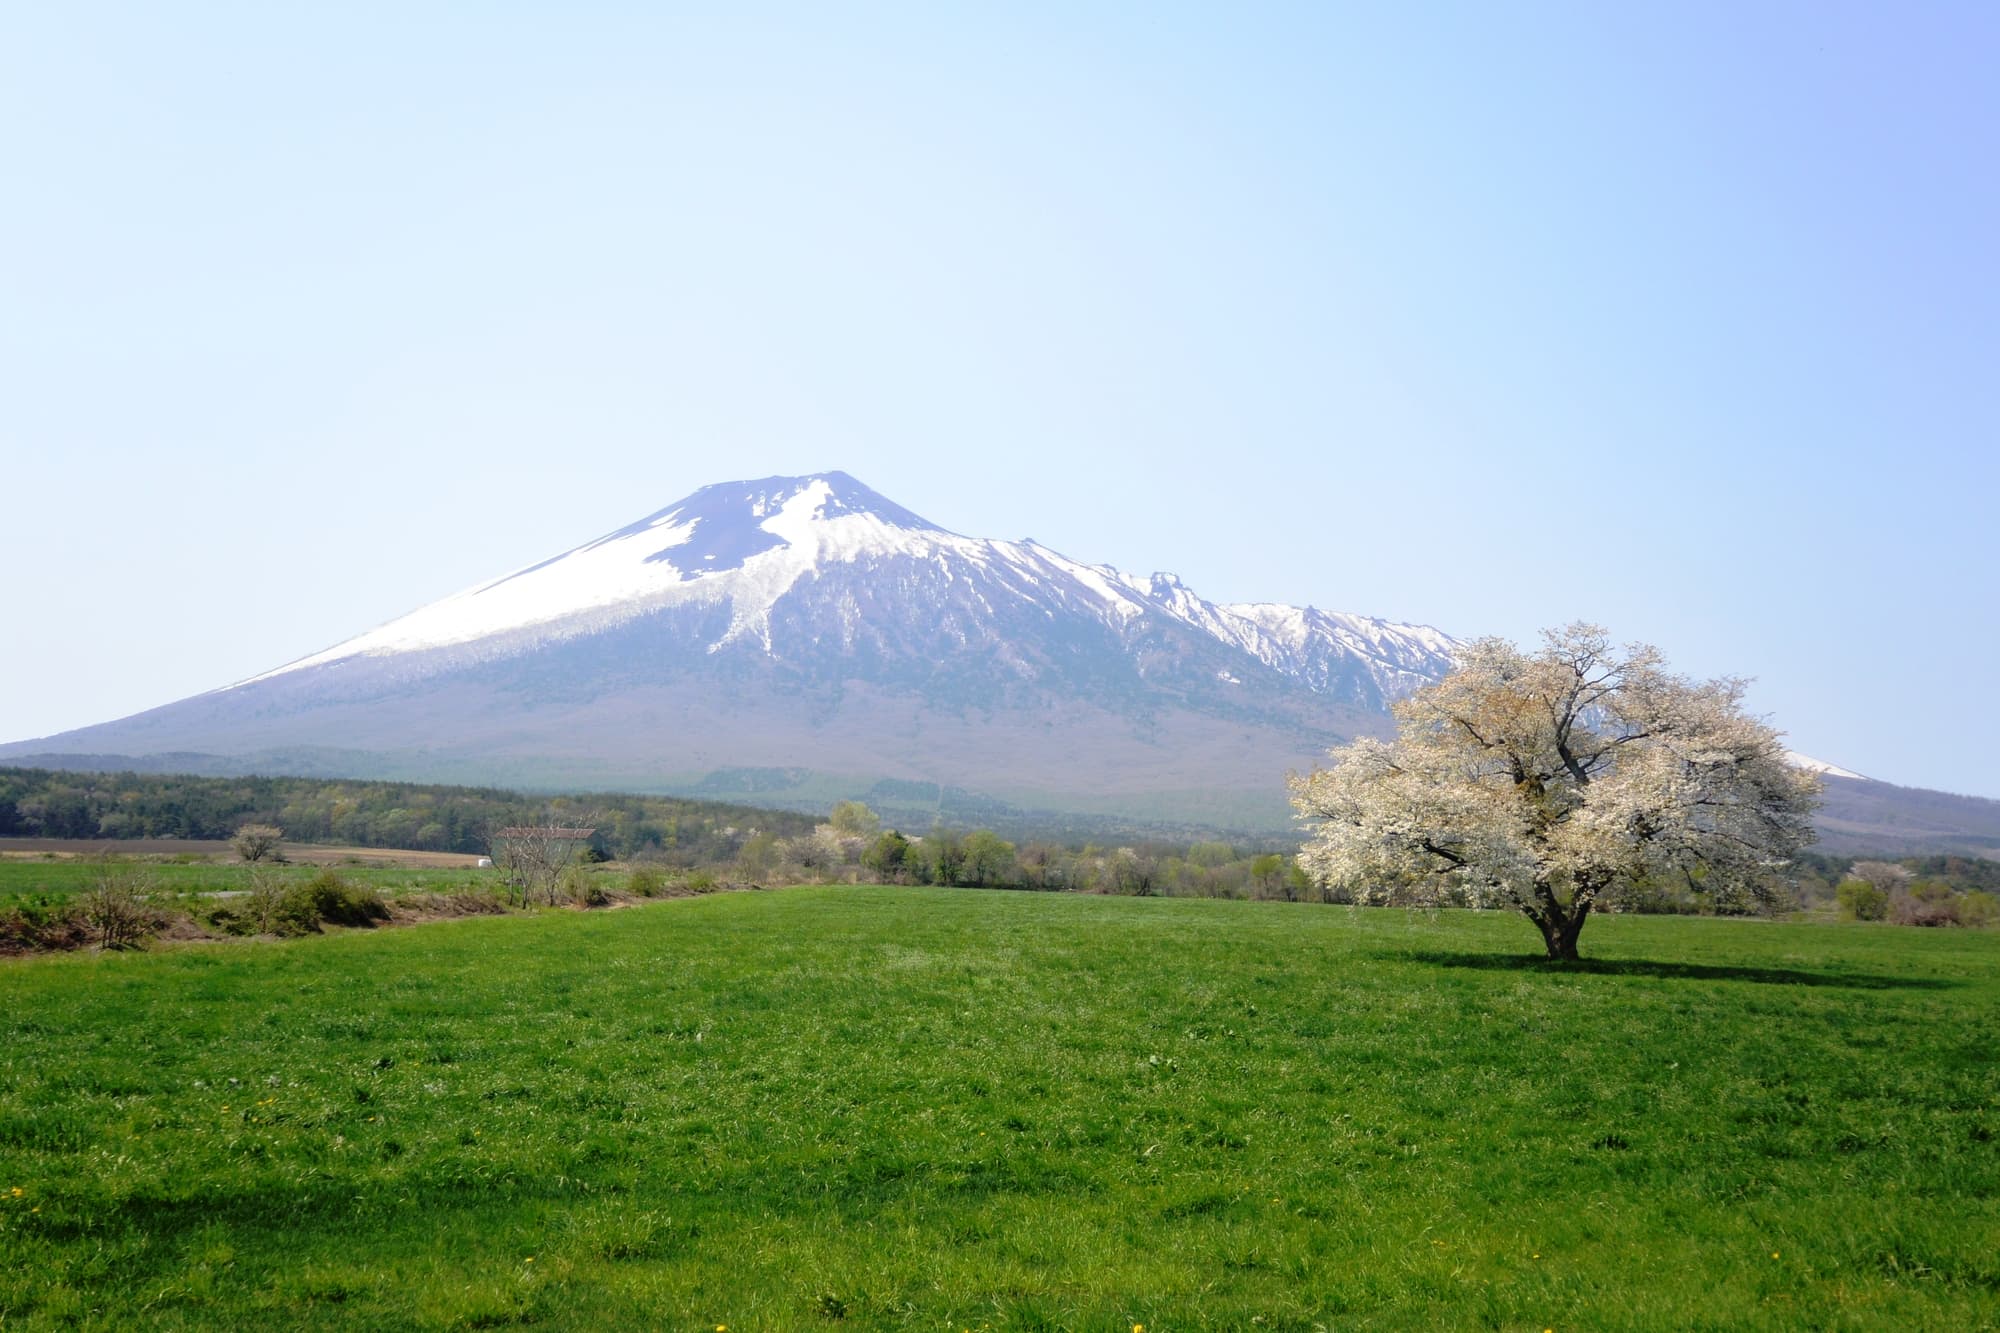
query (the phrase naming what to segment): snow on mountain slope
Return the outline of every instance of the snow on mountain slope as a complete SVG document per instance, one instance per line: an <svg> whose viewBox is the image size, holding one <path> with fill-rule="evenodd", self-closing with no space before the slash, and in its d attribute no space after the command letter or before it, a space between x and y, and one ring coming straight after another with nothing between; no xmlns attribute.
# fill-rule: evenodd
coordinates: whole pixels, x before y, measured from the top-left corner
<svg viewBox="0 0 2000 1333"><path fill-rule="evenodd" d="M1268 603L1231 605L1220 609L1260 630L1265 641L1250 650L1261 659L1320 693L1336 690L1344 672L1358 664L1389 701L1431 682L1450 669L1458 643L1431 627L1393 623L1373 618Z"/></svg>
<svg viewBox="0 0 2000 1333"><path fill-rule="evenodd" d="M1858 773L1793 751L1786 751L1785 759L1794 767L1822 775L1864 781L1873 781Z"/></svg>
<svg viewBox="0 0 2000 1333"><path fill-rule="evenodd" d="M540 629L557 638L601 628L675 602L729 600L736 611L727 640L757 631L760 615L802 575L825 560L842 560L909 547L912 538L941 543L971 543L931 527L837 472L826 476L710 485L678 504L570 551L444 599L352 639L252 679L259 680L355 656L392 654L443 648Z"/></svg>
<svg viewBox="0 0 2000 1333"><path fill-rule="evenodd" d="M997 619L1026 609L1051 619L1069 615L1127 637L1151 616L1179 622L1317 692L1374 709L1449 670L1453 640L1432 629L1310 609L1262 604L1224 607L1203 600L1170 574L1141 579L1110 567L1081 563L1032 541L1012 542L968 538L934 525L841 472L718 484L569 552L443 599L347 641L242 683L249 684L358 659L386 662L419 655L436 667L520 655L561 641L596 634L655 612L684 607L726 610L728 627L703 645L710 655L735 646L776 656L772 615L806 584L837 605L837 625L814 619L815 642L783 646L785 652L824 651L828 636L851 648L864 601L875 612L933 625L945 598ZM923 604L884 606L876 584L890 571ZM971 641L963 610L953 620L962 643ZM1214 674L1239 685L1240 677L1225 665Z"/></svg>

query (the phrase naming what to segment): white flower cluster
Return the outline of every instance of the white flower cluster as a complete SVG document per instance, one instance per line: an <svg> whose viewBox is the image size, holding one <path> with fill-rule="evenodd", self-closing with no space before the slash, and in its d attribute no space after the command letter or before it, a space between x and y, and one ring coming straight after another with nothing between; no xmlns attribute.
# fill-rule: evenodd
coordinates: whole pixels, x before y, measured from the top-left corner
<svg viewBox="0 0 2000 1333"><path fill-rule="evenodd" d="M1640 644L1615 651L1599 627L1580 624L1546 634L1543 649L1530 655L1497 638L1472 644L1454 674L1396 705L1399 734L1393 743L1365 739L1333 751L1330 766L1292 780L1292 804L1314 831L1299 862L1319 882L1346 886L1358 902L1506 906L1521 909L1541 928L1553 957L1575 957L1575 937L1592 908L1659 876L1700 875L1705 888L1727 896L1765 894L1785 860L1810 841L1819 780L1788 763L1777 732L1742 710L1742 680L1696 682L1666 671L1656 650Z"/></svg>

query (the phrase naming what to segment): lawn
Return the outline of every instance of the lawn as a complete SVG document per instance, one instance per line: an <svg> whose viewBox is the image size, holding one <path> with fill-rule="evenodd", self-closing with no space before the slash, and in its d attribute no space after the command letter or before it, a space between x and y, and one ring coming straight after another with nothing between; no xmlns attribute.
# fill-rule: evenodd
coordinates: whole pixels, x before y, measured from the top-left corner
<svg viewBox="0 0 2000 1333"><path fill-rule="evenodd" d="M244 941L0 963L0 1322L10 1327L264 1327L1055 1328L1977 1328L2000 1327L2000 934L1626 917L1592 922L1581 969L1532 963L1540 939L1515 916L923 889L831 888L712 895L608 912L561 911L273 942Z"/></svg>

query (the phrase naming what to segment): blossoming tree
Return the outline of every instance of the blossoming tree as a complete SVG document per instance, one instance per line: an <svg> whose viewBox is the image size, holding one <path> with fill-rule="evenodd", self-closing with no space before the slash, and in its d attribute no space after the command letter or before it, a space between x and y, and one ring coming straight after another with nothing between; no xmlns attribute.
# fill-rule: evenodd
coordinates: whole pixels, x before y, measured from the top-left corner
<svg viewBox="0 0 2000 1333"><path fill-rule="evenodd" d="M1290 780L1296 815L1313 829L1299 864L1320 883L1346 886L1360 903L1500 906L1518 908L1541 930L1550 959L1575 960L1579 933L1590 913L1649 876L1704 873L1704 885L1724 894L1762 899L1775 888L1785 861L1810 841L1819 781L1788 763L1777 732L1742 710L1743 680L1695 681L1669 673L1655 649L1639 644L1615 651L1597 626L1578 624L1545 633L1542 650L1529 654L1498 638L1473 643L1454 673L1396 705L1398 736L1392 743L1366 739L1333 750L1330 766Z"/></svg>

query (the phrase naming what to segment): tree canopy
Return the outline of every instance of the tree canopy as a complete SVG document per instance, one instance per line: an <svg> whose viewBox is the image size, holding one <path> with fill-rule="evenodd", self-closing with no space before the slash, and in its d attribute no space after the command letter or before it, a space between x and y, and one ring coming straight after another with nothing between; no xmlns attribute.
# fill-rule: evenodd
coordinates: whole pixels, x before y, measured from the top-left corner
<svg viewBox="0 0 2000 1333"><path fill-rule="evenodd" d="M1577 624L1545 634L1541 651L1529 654L1500 639L1480 640L1463 655L1459 670L1396 705L1397 738L1360 740L1331 752L1331 765L1292 779L1292 804L1312 832L1299 864L1320 883L1345 888L1360 902L1514 907L1540 928L1550 959L1573 959L1588 914L1651 878L1699 875L1712 892L1762 898L1776 890L1784 863L1810 842L1819 780L1788 763L1777 732L1742 709L1744 680L1694 681L1667 671L1656 648L1640 644L1615 651L1601 627Z"/></svg>

